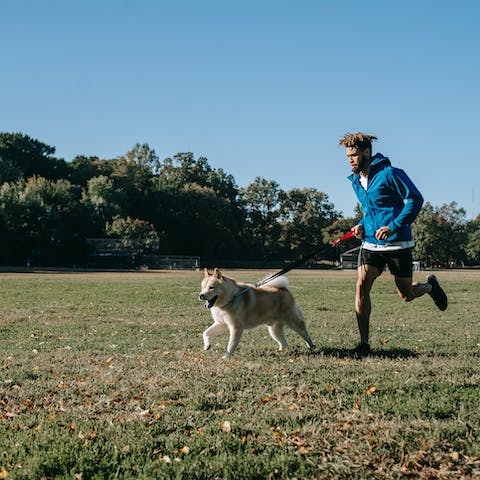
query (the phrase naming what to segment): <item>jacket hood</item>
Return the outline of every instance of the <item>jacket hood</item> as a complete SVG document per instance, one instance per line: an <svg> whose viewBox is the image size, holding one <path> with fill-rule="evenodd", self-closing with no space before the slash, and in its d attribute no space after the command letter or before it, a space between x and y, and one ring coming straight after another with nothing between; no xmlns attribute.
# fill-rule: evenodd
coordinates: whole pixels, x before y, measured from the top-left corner
<svg viewBox="0 0 480 480"><path fill-rule="evenodd" d="M370 168L373 166L380 165L378 164L384 163L386 167L391 165L391 163L388 157L383 156L381 153L376 153L372 158L371 165L370 163Z"/></svg>
<svg viewBox="0 0 480 480"><path fill-rule="evenodd" d="M373 176L377 171L381 170L386 167L391 166L391 163L388 157L386 157L380 153L376 153L372 158L369 168L369 172L368 177ZM357 173L351 173L348 177L352 182L355 178L361 175Z"/></svg>

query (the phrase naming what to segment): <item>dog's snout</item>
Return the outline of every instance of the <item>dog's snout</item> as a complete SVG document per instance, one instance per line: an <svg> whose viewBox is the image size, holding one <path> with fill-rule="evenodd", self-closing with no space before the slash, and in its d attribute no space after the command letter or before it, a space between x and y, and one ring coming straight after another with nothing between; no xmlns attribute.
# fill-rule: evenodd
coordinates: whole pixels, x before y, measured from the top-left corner
<svg viewBox="0 0 480 480"><path fill-rule="evenodd" d="M206 300L206 299L203 293L200 293L198 297L200 301L201 300Z"/></svg>

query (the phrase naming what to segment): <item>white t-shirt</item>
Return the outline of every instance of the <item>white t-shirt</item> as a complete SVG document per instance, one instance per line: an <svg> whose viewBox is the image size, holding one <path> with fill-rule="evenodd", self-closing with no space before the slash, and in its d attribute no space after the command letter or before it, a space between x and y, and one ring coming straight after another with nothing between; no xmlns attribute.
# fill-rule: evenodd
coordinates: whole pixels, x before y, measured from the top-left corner
<svg viewBox="0 0 480 480"><path fill-rule="evenodd" d="M379 252L392 251L414 247L414 243L413 239L408 241L395 241L384 244L376 244L369 242L364 241L362 244L362 248L366 250ZM368 177L361 174L359 180L363 188L367 190L368 181Z"/></svg>

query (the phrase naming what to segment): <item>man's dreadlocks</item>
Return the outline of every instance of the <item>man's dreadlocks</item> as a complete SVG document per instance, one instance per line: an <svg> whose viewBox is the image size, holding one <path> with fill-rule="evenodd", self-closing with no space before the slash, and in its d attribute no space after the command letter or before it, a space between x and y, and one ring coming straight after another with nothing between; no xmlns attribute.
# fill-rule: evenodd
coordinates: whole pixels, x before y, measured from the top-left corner
<svg viewBox="0 0 480 480"><path fill-rule="evenodd" d="M355 133L346 133L340 140L338 144L347 147L356 147L362 151L369 147L371 151L372 141L377 140L377 137L360 132Z"/></svg>

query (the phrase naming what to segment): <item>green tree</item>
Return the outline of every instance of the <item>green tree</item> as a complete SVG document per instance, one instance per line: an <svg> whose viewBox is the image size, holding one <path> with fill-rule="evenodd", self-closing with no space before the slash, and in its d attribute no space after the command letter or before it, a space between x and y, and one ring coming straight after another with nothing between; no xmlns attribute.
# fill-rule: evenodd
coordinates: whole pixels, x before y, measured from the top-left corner
<svg viewBox="0 0 480 480"><path fill-rule="evenodd" d="M26 180L21 179L14 183L6 183L0 189L0 215L2 219L1 224L3 229L2 240L8 243L2 250L3 257L2 261L15 264L24 263L27 258L37 263L48 264L60 264L77 262L82 252L84 224L80 219L85 218L80 201L81 192L80 188L65 180L52 181L41 177L31 177Z"/></svg>
<svg viewBox="0 0 480 480"><path fill-rule="evenodd" d="M116 215L121 215L123 212L123 205L127 203L127 198L125 192L121 189L115 186L114 181L104 175L91 178L87 183L87 187L85 191L84 189L82 202L88 206L91 206L96 215L98 215L101 220L102 225L113 218Z"/></svg>
<svg viewBox="0 0 480 480"><path fill-rule="evenodd" d="M245 212L245 235L258 250L261 257L266 260L277 254L279 250L279 243L281 228L279 221L280 215L280 206L281 190L278 183L274 181L270 181L260 177L256 177L253 183L249 184L246 188L241 190L243 205Z"/></svg>
<svg viewBox="0 0 480 480"><path fill-rule="evenodd" d="M214 169L209 164L207 158L203 157L196 159L191 152L176 154L173 158L166 158L161 165L158 171L158 176L157 183L160 189L164 190L177 191L181 190L185 184L194 184L211 189L218 195L229 200L233 204L238 202L239 190L232 175L227 174L221 169Z"/></svg>
<svg viewBox="0 0 480 480"><path fill-rule="evenodd" d="M159 158L154 149L150 148L147 143L142 144L136 143L134 147L125 154L124 156L128 161L132 162L138 166L143 168L147 168L150 172L154 173L158 173L160 169L161 165Z"/></svg>
<svg viewBox="0 0 480 480"><path fill-rule="evenodd" d="M160 239L159 235L152 224L138 218L134 219L130 217L123 218L118 215L116 215L111 222L107 222L105 230L108 237L117 238L121 239L121 245L122 249L131 251L138 255L145 253L158 253Z"/></svg>
<svg viewBox="0 0 480 480"><path fill-rule="evenodd" d="M469 221L466 226L467 236L467 243L466 247L467 261L474 264L480 264L480 214L476 219Z"/></svg>
<svg viewBox="0 0 480 480"><path fill-rule="evenodd" d="M0 156L0 185L6 182L10 182L15 181L20 178L23 178L23 172L19 165L12 159L4 156Z"/></svg>
<svg viewBox="0 0 480 480"><path fill-rule="evenodd" d="M329 202L328 195L313 188L307 188L305 189L294 189L287 192L283 192L280 196L280 221L282 228L281 243L286 247L286 251L291 255L300 256L310 253L313 249L321 247L324 242L323 233L326 228L339 218L340 214L334 208L333 204Z"/></svg>
<svg viewBox="0 0 480 480"><path fill-rule="evenodd" d="M239 191L232 176L227 174L221 169L212 168L205 157L195 159L192 153L179 153L163 161L157 175L152 179L152 187L147 194L149 199L146 204L150 210L144 212L144 218L149 218L157 227L162 226L167 233L170 252L177 253L189 253L213 259L236 258L243 249L241 235L243 215L239 199ZM197 232L194 237L191 232Z"/></svg>
<svg viewBox="0 0 480 480"><path fill-rule="evenodd" d="M55 148L21 133L0 133L0 182L11 181L36 175L44 177L48 179L55 179L66 178L68 174L68 167L65 160L54 158Z"/></svg>
<svg viewBox="0 0 480 480"><path fill-rule="evenodd" d="M222 260L230 258L236 258L240 250L240 231L235 208L229 200L218 195L213 189L193 183L184 185L182 189L168 198L171 209L168 232L169 244L178 253L197 255L213 260Z"/></svg>
<svg viewBox="0 0 480 480"><path fill-rule="evenodd" d="M434 208L428 201L423 207L412 227L415 243L415 257L422 261L428 266L433 266L437 265L448 266L463 261L465 257L466 237L465 209L457 207L457 203L453 202Z"/></svg>
<svg viewBox="0 0 480 480"><path fill-rule="evenodd" d="M94 156L84 156L80 155L75 157L69 165L70 169L69 178L72 183L86 187L89 180L97 176L103 175L98 165L102 162L98 157Z"/></svg>

